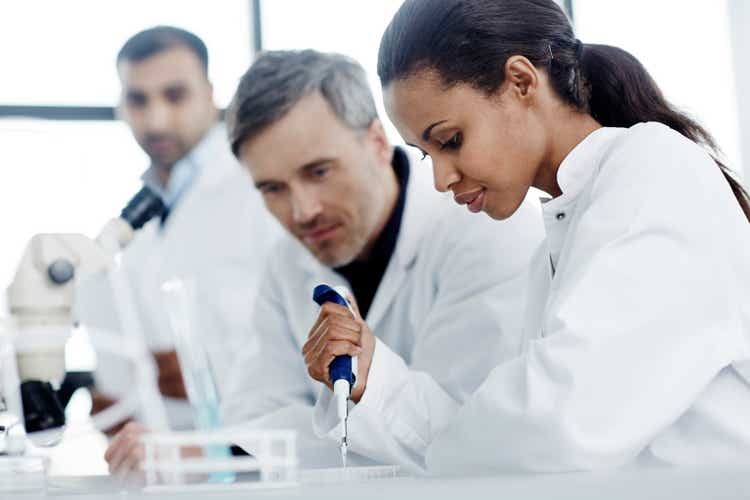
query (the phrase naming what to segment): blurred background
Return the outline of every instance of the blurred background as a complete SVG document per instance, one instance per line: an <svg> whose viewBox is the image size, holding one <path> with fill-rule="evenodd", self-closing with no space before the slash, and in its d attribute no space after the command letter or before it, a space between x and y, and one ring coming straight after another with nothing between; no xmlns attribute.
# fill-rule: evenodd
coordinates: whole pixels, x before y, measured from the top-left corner
<svg viewBox="0 0 750 500"><path fill-rule="evenodd" d="M115 215L141 184L139 177L149 162L113 109L120 89L115 66L115 55L127 38L139 30L163 23L191 30L206 42L210 54L209 71L220 107L227 106L237 82L257 51L268 49L312 48L345 53L359 60L368 71L379 103L380 95L375 69L380 36L402 0L107 0L26 0L0 2L0 217L3 232L0 244L0 314L4 314L3 295L27 240L37 232L81 232L94 237L108 217ZM750 173L750 140L750 38L750 2L742 0L560 0L574 22L578 37L585 42L617 45L635 54L645 65L671 101L694 116L714 134L730 165L742 176ZM82 334L74 335L68 349L69 369L90 370L96 361ZM390 125L388 129L394 142L401 142Z"/></svg>

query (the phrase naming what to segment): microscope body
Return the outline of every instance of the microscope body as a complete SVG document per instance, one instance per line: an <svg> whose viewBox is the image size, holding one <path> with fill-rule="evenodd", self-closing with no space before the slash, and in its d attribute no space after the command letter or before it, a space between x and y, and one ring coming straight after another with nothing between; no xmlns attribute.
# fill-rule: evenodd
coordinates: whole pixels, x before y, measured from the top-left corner
<svg viewBox="0 0 750 500"><path fill-rule="evenodd" d="M38 234L32 237L24 251L15 275L7 291L10 316L0 326L0 436L9 437L11 428L21 426L31 441L38 446L56 445L64 430L65 414L55 392L65 376L65 346L76 320L73 316L76 285L92 275L109 271L115 264L115 256L130 243L136 230L141 228L151 218L162 213L164 208L159 197L145 186L131 199L119 216L109 221L95 240L80 234ZM6 445L4 450L0 439L0 454L12 452L16 447Z"/></svg>

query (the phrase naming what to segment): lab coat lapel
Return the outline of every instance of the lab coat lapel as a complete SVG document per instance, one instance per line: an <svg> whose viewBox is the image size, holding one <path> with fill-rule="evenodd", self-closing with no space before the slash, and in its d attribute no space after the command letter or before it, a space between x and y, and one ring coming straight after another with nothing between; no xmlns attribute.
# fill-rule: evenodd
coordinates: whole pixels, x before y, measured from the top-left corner
<svg viewBox="0 0 750 500"><path fill-rule="evenodd" d="M222 123L218 123L212 128L190 154L190 160L201 165L200 173L196 182L198 192L209 190L224 184L227 179L237 174L237 170L244 169L233 156L229 147L226 137L226 128ZM248 173L248 189L254 189L249 179Z"/></svg>
<svg viewBox="0 0 750 500"><path fill-rule="evenodd" d="M192 233L193 222L190 217L193 207L206 206L205 198L211 195L213 191L226 186L230 179L234 177L238 182L246 180L248 191L255 189L247 173L246 178L236 175L242 168L233 156L226 139L226 129L222 123L218 123L210 130L185 158L179 162L191 162L198 166L196 177L192 184L172 208L168 220L161 230L166 231L182 231L176 227L185 227L187 234Z"/></svg>
<svg viewBox="0 0 750 500"><path fill-rule="evenodd" d="M401 226L395 249L372 303L366 319L368 326L374 331L384 316L413 267L418 257L419 244L424 236L427 219L432 215L439 212L439 205L448 202L432 190L431 180L425 172L430 173L430 169L422 166L415 166L412 157L410 157L410 175Z"/></svg>

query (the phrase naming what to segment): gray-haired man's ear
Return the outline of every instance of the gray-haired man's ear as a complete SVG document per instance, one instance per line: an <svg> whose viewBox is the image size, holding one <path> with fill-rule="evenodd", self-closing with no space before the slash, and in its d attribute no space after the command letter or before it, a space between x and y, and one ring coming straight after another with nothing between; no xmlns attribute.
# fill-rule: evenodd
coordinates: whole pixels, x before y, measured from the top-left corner
<svg viewBox="0 0 750 500"><path fill-rule="evenodd" d="M375 118L367 129L366 134L375 147L380 161L384 164L390 166L392 161L393 153L393 147L388 138L382 123L378 118Z"/></svg>

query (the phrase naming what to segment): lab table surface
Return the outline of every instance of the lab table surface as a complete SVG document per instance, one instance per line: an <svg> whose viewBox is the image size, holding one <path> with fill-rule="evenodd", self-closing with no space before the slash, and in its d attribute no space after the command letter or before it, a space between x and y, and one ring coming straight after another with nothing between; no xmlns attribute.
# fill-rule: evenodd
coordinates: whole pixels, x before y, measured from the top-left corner
<svg viewBox="0 0 750 500"><path fill-rule="evenodd" d="M531 475L502 475L486 477L402 477L335 484L303 484L283 489L267 490L240 490L219 492L165 493L121 492L107 476L49 477L47 498L65 499L182 498L221 499L281 499L290 498L311 500L339 498L374 499L425 499L430 500L453 499L503 499L524 500L528 499L623 500L665 499L686 500L700 499L721 500L750 499L750 466L694 467L636 468L583 473ZM16 493L11 496L20 500L28 498L41 498L39 493Z"/></svg>

